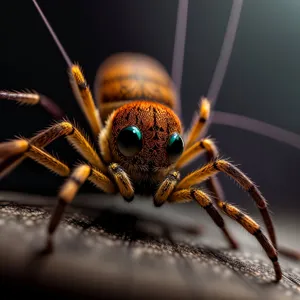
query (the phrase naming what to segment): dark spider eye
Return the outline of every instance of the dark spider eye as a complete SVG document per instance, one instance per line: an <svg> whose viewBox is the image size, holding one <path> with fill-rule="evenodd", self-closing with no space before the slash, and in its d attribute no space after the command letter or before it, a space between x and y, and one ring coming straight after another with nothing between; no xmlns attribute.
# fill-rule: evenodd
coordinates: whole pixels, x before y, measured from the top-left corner
<svg viewBox="0 0 300 300"><path fill-rule="evenodd" d="M142 134L140 130L136 127L134 126L130 126L121 130L118 136L117 140L117 144L120 151L123 155L128 156L132 156L139 152L142 148Z"/></svg>
<svg viewBox="0 0 300 300"><path fill-rule="evenodd" d="M168 144L167 147L167 152L171 161L175 161L182 153L184 148L184 143L181 137L178 133L173 133L169 138Z"/></svg>

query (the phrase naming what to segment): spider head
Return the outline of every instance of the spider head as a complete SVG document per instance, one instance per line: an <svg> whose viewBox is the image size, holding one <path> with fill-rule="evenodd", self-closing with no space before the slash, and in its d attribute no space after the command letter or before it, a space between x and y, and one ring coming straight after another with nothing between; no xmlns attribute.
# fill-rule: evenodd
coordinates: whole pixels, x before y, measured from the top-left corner
<svg viewBox="0 0 300 300"><path fill-rule="evenodd" d="M102 147L104 159L109 162L117 162L127 171L132 178L147 177L155 177L155 174L160 174L168 172L180 156L184 148L184 144L181 135L182 130L180 121L173 111L164 105L152 102L142 101L137 101L125 105L116 110L108 119L106 127L101 135L100 141ZM104 138L105 138L107 147L103 147Z"/></svg>

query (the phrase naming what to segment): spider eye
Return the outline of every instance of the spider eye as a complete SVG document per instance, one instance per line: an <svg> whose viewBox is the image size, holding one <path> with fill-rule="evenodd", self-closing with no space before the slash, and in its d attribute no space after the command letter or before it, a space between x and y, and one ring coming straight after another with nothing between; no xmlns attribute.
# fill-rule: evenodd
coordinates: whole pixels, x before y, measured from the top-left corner
<svg viewBox="0 0 300 300"><path fill-rule="evenodd" d="M118 136L117 140L117 144L120 151L123 155L128 156L132 156L139 152L142 148L142 134L140 130L136 127L134 126L130 126L121 130Z"/></svg>
<svg viewBox="0 0 300 300"><path fill-rule="evenodd" d="M182 153L184 148L184 143L181 137L178 133L173 133L169 138L167 146L167 152L169 156L171 162L176 160Z"/></svg>

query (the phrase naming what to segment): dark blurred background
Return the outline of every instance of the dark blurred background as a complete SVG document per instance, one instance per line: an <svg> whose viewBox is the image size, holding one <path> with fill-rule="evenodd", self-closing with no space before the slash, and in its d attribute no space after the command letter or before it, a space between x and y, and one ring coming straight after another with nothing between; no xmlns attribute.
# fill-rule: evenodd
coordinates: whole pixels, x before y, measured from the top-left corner
<svg viewBox="0 0 300 300"><path fill-rule="evenodd" d="M240 114L275 125L300 135L300 89L299 85L300 71L300 2L296 0L244 0L238 31L229 66L216 106L216 110ZM41 6L72 60L80 63L91 87L98 67L104 59L115 52L126 51L141 52L155 57L171 72L178 0L160 0L142 1L138 0L82 1L53 1L39 0ZM70 119L74 119L89 133L89 128L72 94L66 70L66 64L31 1L2 1L1 6L0 31L1 42L0 51L0 89L34 89L54 99L67 114ZM299 208L299 184L300 150L255 133L227 126L213 124L208 133L217 140L222 154L236 163L258 184L274 211L279 212ZM181 94L184 126L188 127L201 95L206 94L217 62L232 4L232 0L189 0L189 7L183 78ZM29 137L53 122L47 113L38 107L21 107L12 102L2 100L0 104L0 142L18 135ZM63 179L50 173L46 169L27 159L7 177L0 182L0 189L49 195L55 195ZM228 200L248 209L254 206L250 199L231 181L221 174ZM46 148L57 153L62 160L72 165L79 157L63 139ZM92 186L85 184L81 192L96 192ZM204 161L198 160L186 171L194 169Z"/></svg>

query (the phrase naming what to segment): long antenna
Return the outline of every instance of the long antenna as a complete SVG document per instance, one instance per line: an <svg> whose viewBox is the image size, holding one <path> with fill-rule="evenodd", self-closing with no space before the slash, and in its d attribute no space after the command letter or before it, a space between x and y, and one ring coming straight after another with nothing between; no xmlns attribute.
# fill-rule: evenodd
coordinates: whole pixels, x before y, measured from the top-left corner
<svg viewBox="0 0 300 300"><path fill-rule="evenodd" d="M36 0L32 0L37 10L41 17L48 29L52 37L60 51L66 62L69 68L71 68L73 64L70 59L61 43L58 38L54 31L49 22L42 11Z"/></svg>
<svg viewBox="0 0 300 300"><path fill-rule="evenodd" d="M300 136L296 134L266 123L243 116L225 112L215 111L212 117L212 122L216 124L225 125L250 131L266 136L273 139L290 145L296 148L300 149ZM243 0L233 0L231 12L219 59L209 89L207 96L211 101L213 105L216 102L226 71L232 50L238 26ZM182 70L184 55L184 49L186 33L188 5L188 0L179 0L176 29L172 71L172 77L180 89L182 76ZM69 68L73 65L70 59L51 26L49 22L43 13L36 0L32 0L36 8L48 29L64 58Z"/></svg>
<svg viewBox="0 0 300 300"><path fill-rule="evenodd" d="M181 88L183 68L184 57L186 34L187 23L188 13L188 0L179 0L178 5L176 25L175 38L174 48L173 52L172 71L172 78L175 84L178 89L178 96L177 105L176 109L180 117L181 114Z"/></svg>
<svg viewBox="0 0 300 300"><path fill-rule="evenodd" d="M215 124L230 126L235 128L239 128L245 130L264 136L280 142L285 143L298 149L300 149L300 135L297 134L259 120L254 119L241 115L227 112L215 111L212 117L212 122Z"/></svg>
<svg viewBox="0 0 300 300"><path fill-rule="evenodd" d="M243 0L233 0L230 15L225 34L218 61L208 90L207 97L211 103L212 116L214 113L214 109L221 88L223 83L224 77L226 73L235 40L237 30L239 23L240 16L243 3ZM206 133L210 125L214 118L212 117L208 121L200 137L203 137ZM198 115L199 114L195 113L193 119L193 123L197 121Z"/></svg>
<svg viewBox="0 0 300 300"><path fill-rule="evenodd" d="M243 3L243 0L233 0L233 2L227 27L222 46L219 58L213 76L211 83L208 90L207 97L211 102L211 109L213 109L218 97L219 92L222 85L223 81L227 68L231 55L235 39L240 17L242 7Z"/></svg>

